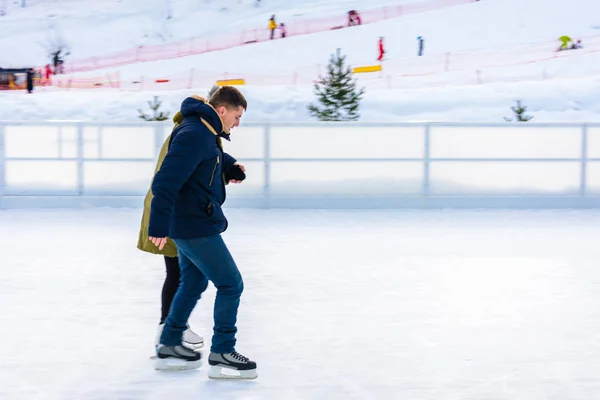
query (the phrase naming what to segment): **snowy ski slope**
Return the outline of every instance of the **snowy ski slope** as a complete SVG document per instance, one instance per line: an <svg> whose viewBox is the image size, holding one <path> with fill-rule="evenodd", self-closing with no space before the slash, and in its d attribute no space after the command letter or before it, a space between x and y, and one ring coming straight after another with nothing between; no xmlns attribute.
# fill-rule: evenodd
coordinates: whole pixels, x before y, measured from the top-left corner
<svg viewBox="0 0 600 400"><path fill-rule="evenodd" d="M292 2L285 0L263 0L264 6L254 7L255 0L151 0L96 0L92 1L72 0L27 0L27 8L19 8L19 2L9 1L7 15L0 18L0 66L21 66L25 64L43 65L46 61L44 47L49 42L61 37L70 49L72 58L96 56L141 45L158 44L195 37L212 37L245 29L266 28L271 15L275 13L278 20L305 19L342 14L351 8L373 8L406 3L413 3L427 0L371 0L366 4L360 0L296 0ZM169 4L172 18L167 20L165 16L169 14L167 4Z"/></svg>
<svg viewBox="0 0 600 400"><path fill-rule="evenodd" d="M188 81L192 68L195 77L190 86L171 86L149 85L140 93L98 90L72 90L65 93L39 89L34 97L20 93L0 93L0 118L34 119L55 118L136 120L136 111L154 94L160 95L169 110L176 109L183 97L191 93L205 93L215 78L243 76L249 84L243 89L252 103L245 118L253 120L278 119L307 120L306 106L312 99L312 90L308 84L323 68L334 49L340 46L352 65L371 64L375 58L377 37L385 36L387 53L383 75L360 76L360 82L369 88L362 107L362 120L459 120L502 121L515 99L522 99L538 121L599 121L600 100L596 100L600 73L600 3L589 0L574 0L566 8L557 1L531 0L525 3L517 0L484 0L476 3L413 15L356 28L290 38L182 58L144 63L74 75L77 79L113 76L118 73L123 82L144 79L149 82L156 78ZM237 1L226 3L228 11L219 11L224 3L202 2L203 16L211 16L196 28L215 33L216 21L229 30L266 20L271 14L292 16L325 15L358 6L358 2L314 1L299 2L293 10L286 1L265 1L264 9L257 9L246 1L238 6ZM126 21L131 26L152 13L159 15L159 5L129 0L99 10L76 7L74 2L62 2L62 24L77 27L77 39L88 44L100 39L86 35L90 19L97 12L99 37L118 32L105 25L117 21ZM200 15L184 11L199 2L172 1L174 20L180 17L179 32L174 38L188 37L201 31L183 31L184 20ZM584 50L555 53L556 38L564 34L584 39ZM25 24L33 24L48 8L48 3L40 2L29 9L34 16L26 19L25 10L15 9L7 17ZM112 39L87 50L91 54L113 51L132 44L127 40ZM425 57L415 57L417 35L425 36ZM368 4L374 7L398 2L375 1ZM254 22L243 21L244 16L255 18ZM141 10L137 15L132 12L136 6ZM139 86L124 89L139 91ZM216 15L228 17L216 19Z"/></svg>

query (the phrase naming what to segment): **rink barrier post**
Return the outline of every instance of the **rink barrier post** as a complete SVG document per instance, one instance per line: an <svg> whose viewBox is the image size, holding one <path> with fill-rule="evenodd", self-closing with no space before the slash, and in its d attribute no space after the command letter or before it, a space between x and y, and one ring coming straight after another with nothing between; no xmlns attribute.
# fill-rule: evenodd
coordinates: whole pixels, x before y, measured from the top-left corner
<svg viewBox="0 0 600 400"><path fill-rule="evenodd" d="M61 159L63 158L62 149L63 151L63 126L59 124L57 134L57 150L58 158Z"/></svg>
<svg viewBox="0 0 600 400"><path fill-rule="evenodd" d="M429 124L426 124L424 128L424 143L423 166L422 196L428 196L430 192L430 133L431 129Z"/></svg>
<svg viewBox="0 0 600 400"><path fill-rule="evenodd" d="M5 192L6 182L5 175L6 177L5 146L5 125L0 124L0 200Z"/></svg>
<svg viewBox="0 0 600 400"><path fill-rule="evenodd" d="M84 146L83 127L83 123L78 123L77 126L77 188L77 192L79 196L82 196L84 192Z"/></svg>
<svg viewBox="0 0 600 400"><path fill-rule="evenodd" d="M580 195L585 196L587 188L587 156L588 128L587 124L582 125L581 140L581 162L580 166L581 170L580 183Z"/></svg>
<svg viewBox="0 0 600 400"><path fill-rule="evenodd" d="M270 124L266 124L264 132L264 171L263 194L265 199L267 209L270 196L270 184L271 156L270 152L271 134L271 128Z"/></svg>
<svg viewBox="0 0 600 400"><path fill-rule="evenodd" d="M163 132L164 126L162 123L158 123L154 125L154 137L155 155L155 159L158 159L162 146L163 142Z"/></svg>
<svg viewBox="0 0 600 400"><path fill-rule="evenodd" d="M97 156L99 159L103 159L103 150L102 152L103 146L103 126L99 125L97 131Z"/></svg>

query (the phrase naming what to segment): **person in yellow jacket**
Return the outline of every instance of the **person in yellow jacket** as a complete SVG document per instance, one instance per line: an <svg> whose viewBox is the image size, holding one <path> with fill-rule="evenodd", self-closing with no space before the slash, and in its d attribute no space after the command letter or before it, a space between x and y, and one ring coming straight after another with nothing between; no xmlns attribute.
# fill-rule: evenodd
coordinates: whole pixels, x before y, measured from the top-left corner
<svg viewBox="0 0 600 400"><path fill-rule="evenodd" d="M269 21L270 39L273 39L275 30L276 29L278 25L275 20L275 15L272 15Z"/></svg>
<svg viewBox="0 0 600 400"><path fill-rule="evenodd" d="M145 252L154 254L163 255L166 269L166 275L161 294L161 316L154 344L158 344L159 339L173 299L180 283L180 271L177 247L171 239L167 239L166 245L161 250L150 241L148 235L148 229L150 217L150 209L153 196L151 189L149 189L145 197L141 225L138 238L137 248ZM243 165L239 165L236 160L231 157L230 160L234 162L229 167L224 174L226 183L241 183L245 176L245 169ZM188 325L188 329L183 334L183 345L191 349L199 349L203 347L204 343L203 337L195 333ZM167 152L170 143L171 135L169 135L164 142L160 151L154 173L155 175L160 168ZM173 116L174 128L180 125L183 119L179 111ZM209 93L210 97L218 88L218 86L214 86ZM193 98L202 101L206 100L200 96L194 95ZM237 166L239 170L230 167ZM221 148L222 142L218 141Z"/></svg>

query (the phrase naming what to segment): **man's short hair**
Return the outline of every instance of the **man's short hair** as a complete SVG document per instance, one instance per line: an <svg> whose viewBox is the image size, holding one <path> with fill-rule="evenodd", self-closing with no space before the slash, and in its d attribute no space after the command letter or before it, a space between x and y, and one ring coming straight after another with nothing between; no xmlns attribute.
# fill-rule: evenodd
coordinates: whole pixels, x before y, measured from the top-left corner
<svg viewBox="0 0 600 400"><path fill-rule="evenodd" d="M222 86L213 93L209 99L209 103L216 109L222 106L229 108L237 108L241 106L245 111L247 108L247 102L245 98L241 92L237 88L230 86Z"/></svg>

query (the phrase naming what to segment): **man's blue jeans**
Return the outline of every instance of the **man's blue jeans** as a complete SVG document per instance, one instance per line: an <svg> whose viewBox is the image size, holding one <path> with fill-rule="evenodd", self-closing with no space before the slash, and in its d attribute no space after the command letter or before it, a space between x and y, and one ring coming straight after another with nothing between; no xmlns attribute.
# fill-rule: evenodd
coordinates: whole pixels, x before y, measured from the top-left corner
<svg viewBox="0 0 600 400"><path fill-rule="evenodd" d="M242 277L220 234L208 237L189 239L173 239L177 247L181 274L180 285L173 299L169 313L159 342L165 345L181 345L183 331L187 329L187 324L189 317L201 295L207 288L209 279L213 283L217 290L214 308L214 323L211 352L220 353L229 353L235 351L237 314L243 287Z"/></svg>

